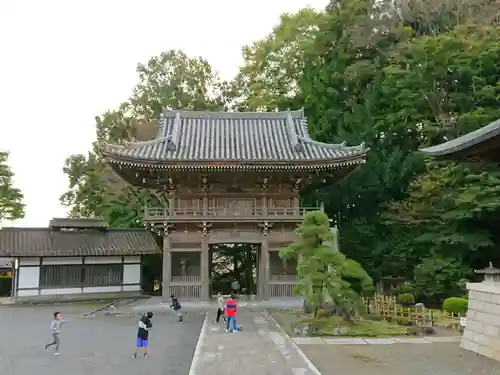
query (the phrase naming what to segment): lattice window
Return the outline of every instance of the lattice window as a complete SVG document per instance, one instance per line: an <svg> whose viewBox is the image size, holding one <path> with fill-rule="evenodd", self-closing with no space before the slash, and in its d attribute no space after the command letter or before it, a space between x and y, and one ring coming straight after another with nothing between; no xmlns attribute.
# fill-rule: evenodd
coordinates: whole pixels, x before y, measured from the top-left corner
<svg viewBox="0 0 500 375"><path fill-rule="evenodd" d="M110 286L121 285L123 281L123 264L100 264L98 265L83 265L83 286Z"/></svg>
<svg viewBox="0 0 500 375"><path fill-rule="evenodd" d="M95 265L42 265L40 268L40 288L65 288L78 287L101 286L110 286L121 285L123 282L123 264L97 264Z"/></svg>
<svg viewBox="0 0 500 375"><path fill-rule="evenodd" d="M82 279L82 269L81 265L42 265L40 268L40 287L43 288L72 287L80 287Z"/></svg>

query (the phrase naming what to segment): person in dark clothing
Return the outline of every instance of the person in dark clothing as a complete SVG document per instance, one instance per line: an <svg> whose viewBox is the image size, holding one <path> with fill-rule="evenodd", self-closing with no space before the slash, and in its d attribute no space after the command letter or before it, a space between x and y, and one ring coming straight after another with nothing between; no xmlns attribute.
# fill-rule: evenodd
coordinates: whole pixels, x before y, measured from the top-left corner
<svg viewBox="0 0 500 375"><path fill-rule="evenodd" d="M152 327L152 323L151 320L153 316L153 312L149 312L140 318L138 325L138 328L136 344L136 350L133 354L133 357L136 358L139 351L142 349L144 353L144 358L148 358L149 335L149 331Z"/></svg>
<svg viewBox="0 0 500 375"><path fill-rule="evenodd" d="M183 320L183 314L182 307L176 296L172 294L171 297L171 303L170 308L172 308L178 317L178 322L182 322Z"/></svg>

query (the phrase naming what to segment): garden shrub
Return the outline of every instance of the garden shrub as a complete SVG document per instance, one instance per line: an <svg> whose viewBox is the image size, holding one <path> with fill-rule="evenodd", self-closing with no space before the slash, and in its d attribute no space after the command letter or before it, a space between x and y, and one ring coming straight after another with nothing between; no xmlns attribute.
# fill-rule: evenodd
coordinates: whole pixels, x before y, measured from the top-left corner
<svg viewBox="0 0 500 375"><path fill-rule="evenodd" d="M464 298L456 297L450 297L445 300L443 304L443 310L449 313L464 315L466 314L468 307L468 300Z"/></svg>
<svg viewBox="0 0 500 375"><path fill-rule="evenodd" d="M409 307L414 305L415 303L415 298L413 294L409 293L403 293L399 295L398 295L396 299L396 302L401 305L405 307Z"/></svg>
<svg viewBox="0 0 500 375"><path fill-rule="evenodd" d="M405 294L413 294L415 293L415 289L413 285L409 284L404 284L400 285L396 288L395 288L394 292L396 295Z"/></svg>

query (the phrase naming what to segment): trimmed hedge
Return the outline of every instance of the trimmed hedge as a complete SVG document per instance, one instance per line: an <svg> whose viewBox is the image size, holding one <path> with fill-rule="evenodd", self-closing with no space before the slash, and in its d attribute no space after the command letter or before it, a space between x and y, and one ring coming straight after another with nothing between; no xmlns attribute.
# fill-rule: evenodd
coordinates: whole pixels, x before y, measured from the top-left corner
<svg viewBox="0 0 500 375"><path fill-rule="evenodd" d="M404 294L413 294L415 293L415 289L413 285L409 284L402 284L400 285L394 289L393 293L397 295Z"/></svg>
<svg viewBox="0 0 500 375"><path fill-rule="evenodd" d="M404 293L397 296L396 301L399 304L405 307L409 307L415 305L415 298L413 294L409 293Z"/></svg>
<svg viewBox="0 0 500 375"><path fill-rule="evenodd" d="M459 314L461 315L465 315L468 309L468 300L464 298L456 297L451 297L447 299L446 299L443 304L443 310L449 313Z"/></svg>

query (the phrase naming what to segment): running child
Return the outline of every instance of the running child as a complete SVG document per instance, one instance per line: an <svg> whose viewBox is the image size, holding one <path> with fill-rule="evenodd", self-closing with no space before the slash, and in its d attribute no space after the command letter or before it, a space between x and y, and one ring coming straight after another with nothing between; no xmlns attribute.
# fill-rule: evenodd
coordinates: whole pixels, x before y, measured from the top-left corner
<svg viewBox="0 0 500 375"><path fill-rule="evenodd" d="M140 318L138 325L138 328L136 344L136 350L133 354L133 357L136 359L138 352L142 350L144 354L143 353L144 358L148 358L148 347L149 331L152 327L152 323L151 320L153 316L153 312L149 312Z"/></svg>
<svg viewBox="0 0 500 375"><path fill-rule="evenodd" d="M61 317L60 312L55 312L53 315L53 320L50 326L50 328L52 335L53 341L50 343L45 345L45 350L47 351L49 347L55 345L55 350L54 355L59 355L60 339L60 332L63 324L69 321L65 320L62 320Z"/></svg>

